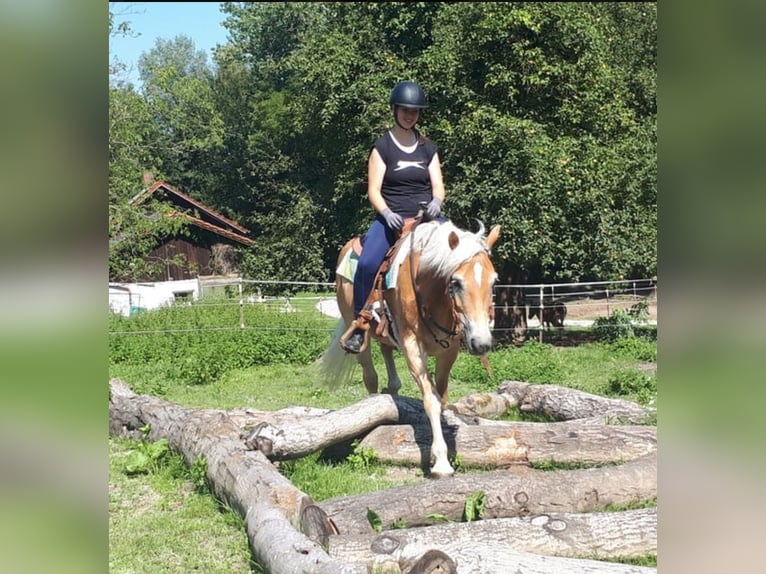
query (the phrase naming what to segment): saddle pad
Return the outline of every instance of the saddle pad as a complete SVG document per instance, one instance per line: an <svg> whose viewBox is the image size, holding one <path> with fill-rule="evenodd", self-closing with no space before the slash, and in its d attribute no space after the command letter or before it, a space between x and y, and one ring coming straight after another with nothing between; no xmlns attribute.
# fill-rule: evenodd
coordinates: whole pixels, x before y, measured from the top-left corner
<svg viewBox="0 0 766 574"><path fill-rule="evenodd" d="M386 288L391 288L395 286L397 281L399 269L402 264L409 253L409 249L407 245L402 245L395 254L385 278L385 282Z"/></svg>
<svg viewBox="0 0 766 574"><path fill-rule="evenodd" d="M336 270L336 274L352 282L353 282L357 267L359 255L352 249L349 249L340 262Z"/></svg>
<svg viewBox="0 0 766 574"><path fill-rule="evenodd" d="M336 274L348 280L353 283L358 263L359 256L352 250L349 250L340 262L336 270ZM390 268L385 277L385 283L387 289L395 284L398 274L398 269L402 262L403 258L397 256Z"/></svg>
<svg viewBox="0 0 766 574"><path fill-rule="evenodd" d="M389 289L396 285L399 269L409 252L408 246L403 244L396 252L389 269L384 278L385 289ZM337 268L335 273L353 282L357 267L359 254L353 249L350 249L343 258ZM432 222L423 225L423 229L430 228L432 234L435 227L444 222L440 220ZM410 241L409 234L399 241ZM409 233L415 233L419 228L415 228Z"/></svg>

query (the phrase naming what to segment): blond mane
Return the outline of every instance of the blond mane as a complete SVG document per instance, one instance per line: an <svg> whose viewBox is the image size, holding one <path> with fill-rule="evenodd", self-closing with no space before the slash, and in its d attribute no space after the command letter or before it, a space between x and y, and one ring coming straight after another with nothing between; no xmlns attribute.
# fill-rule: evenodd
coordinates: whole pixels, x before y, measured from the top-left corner
<svg viewBox="0 0 766 574"><path fill-rule="evenodd" d="M485 230L483 223L479 221L479 231L475 233L459 228L450 221L441 223L437 222L429 222L421 224L414 229L414 246L416 251L420 251L420 257L419 266L422 271L431 273L440 278L449 277L459 265L481 252L489 252L484 236ZM459 240L454 249L450 248L449 235L454 232Z"/></svg>

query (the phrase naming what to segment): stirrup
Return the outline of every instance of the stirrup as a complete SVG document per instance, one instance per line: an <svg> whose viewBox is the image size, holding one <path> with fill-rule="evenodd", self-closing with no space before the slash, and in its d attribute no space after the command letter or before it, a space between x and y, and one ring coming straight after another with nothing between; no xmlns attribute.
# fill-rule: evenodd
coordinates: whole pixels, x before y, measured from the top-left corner
<svg viewBox="0 0 766 574"><path fill-rule="evenodd" d="M365 345L365 333L361 329L357 329L345 340L340 343L344 351L351 354L359 354Z"/></svg>
<svg viewBox="0 0 766 574"><path fill-rule="evenodd" d="M369 332L370 322L366 315L370 315L363 311L358 318L353 321L348 328L339 339L339 344L344 351L354 354L362 353L367 347L369 343ZM346 343L357 331L361 331L362 341L358 351L355 346L348 347Z"/></svg>

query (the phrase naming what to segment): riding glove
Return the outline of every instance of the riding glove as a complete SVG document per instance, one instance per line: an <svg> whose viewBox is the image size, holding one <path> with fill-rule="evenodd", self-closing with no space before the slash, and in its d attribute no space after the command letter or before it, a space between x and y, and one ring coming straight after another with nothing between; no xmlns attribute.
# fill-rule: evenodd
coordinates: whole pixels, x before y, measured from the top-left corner
<svg viewBox="0 0 766 574"><path fill-rule="evenodd" d="M393 212L392 212L390 208L386 208L381 214L384 218L388 226L393 230L400 230L403 226L403 220L401 216Z"/></svg>
<svg viewBox="0 0 766 574"><path fill-rule="evenodd" d="M430 220L436 219L440 215L441 209L442 201L439 197L434 197L431 201L426 208L425 214L427 219Z"/></svg>

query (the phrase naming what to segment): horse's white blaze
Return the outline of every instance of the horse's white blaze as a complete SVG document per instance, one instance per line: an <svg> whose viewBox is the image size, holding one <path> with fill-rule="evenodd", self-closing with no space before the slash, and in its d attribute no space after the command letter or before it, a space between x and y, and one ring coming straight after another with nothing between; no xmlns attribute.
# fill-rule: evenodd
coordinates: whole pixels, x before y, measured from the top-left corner
<svg viewBox="0 0 766 574"><path fill-rule="evenodd" d="M477 285L481 287L482 283L483 267L480 262L475 262L474 265L474 275Z"/></svg>

